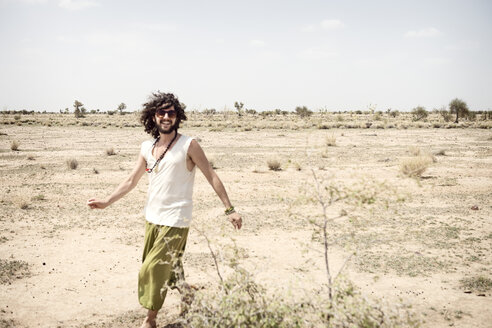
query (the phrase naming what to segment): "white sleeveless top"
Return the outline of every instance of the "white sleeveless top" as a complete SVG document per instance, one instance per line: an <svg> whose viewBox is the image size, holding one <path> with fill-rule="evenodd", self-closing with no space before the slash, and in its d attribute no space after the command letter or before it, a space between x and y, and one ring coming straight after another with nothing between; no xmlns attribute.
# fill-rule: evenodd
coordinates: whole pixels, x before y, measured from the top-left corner
<svg viewBox="0 0 492 328"><path fill-rule="evenodd" d="M192 197L195 172L195 166L190 172L187 168L186 162L188 149L193 138L187 136L181 135L174 146L169 150L161 161L150 174L146 173L149 177L149 183L147 201L144 211L146 220L157 225L163 225L173 227L188 227L192 219ZM152 168L157 159L152 154L152 150L155 139L144 141L141 146L141 153L147 163L147 168Z"/></svg>

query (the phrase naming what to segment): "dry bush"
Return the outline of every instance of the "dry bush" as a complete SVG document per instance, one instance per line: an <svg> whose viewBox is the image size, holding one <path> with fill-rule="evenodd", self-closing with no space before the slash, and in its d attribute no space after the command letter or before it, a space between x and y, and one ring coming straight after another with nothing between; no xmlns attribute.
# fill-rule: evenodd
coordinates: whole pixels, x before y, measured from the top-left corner
<svg viewBox="0 0 492 328"><path fill-rule="evenodd" d="M402 304L387 304L379 300L368 299L350 282L341 278L332 286L332 298L328 297L327 285L322 285L314 291L305 291L305 295L278 292L268 293L265 287L255 281L253 275L236 265L232 265L234 272L224 280L218 271L221 281L217 289L210 288L197 291L193 303L187 308L187 312L175 323L184 327L202 328L209 327L239 327L250 328L263 327L267 328L280 327L337 327L419 327L421 323L420 317L410 312L410 307Z"/></svg>
<svg viewBox="0 0 492 328"><path fill-rule="evenodd" d="M408 152L413 156L418 156L422 154L421 149L419 147L415 146L409 146L408 148Z"/></svg>
<svg viewBox="0 0 492 328"><path fill-rule="evenodd" d="M333 134L331 135L326 137L325 140L326 146L336 146L336 138Z"/></svg>
<svg viewBox="0 0 492 328"><path fill-rule="evenodd" d="M489 291L492 287L492 279L482 276L479 276L475 277L471 277L460 280L461 286L463 289L475 291L480 292L485 292Z"/></svg>
<svg viewBox="0 0 492 328"><path fill-rule="evenodd" d="M442 149L437 151L433 154L436 156L444 156L446 155L445 150L446 149Z"/></svg>
<svg viewBox="0 0 492 328"><path fill-rule="evenodd" d="M106 155L111 156L116 155L116 153L113 147L106 149Z"/></svg>
<svg viewBox="0 0 492 328"><path fill-rule="evenodd" d="M17 205L19 208L24 210L29 208L29 204L30 205L28 201L26 200L19 200L17 203Z"/></svg>
<svg viewBox="0 0 492 328"><path fill-rule="evenodd" d="M27 156L26 159L29 160L34 160L35 159L34 155L31 154Z"/></svg>
<svg viewBox="0 0 492 328"><path fill-rule="evenodd" d="M409 177L415 177L413 178L421 177L425 171L430 165L433 161L432 157L419 155L414 157L403 159L400 165L400 169L403 174Z"/></svg>
<svg viewBox="0 0 492 328"><path fill-rule="evenodd" d="M218 168L215 164L216 160L215 162L215 159L209 159L209 163L210 165L214 170Z"/></svg>
<svg viewBox="0 0 492 328"><path fill-rule="evenodd" d="M270 159L267 161L267 165L269 169L269 170L276 171L281 171L281 164L278 160L274 159Z"/></svg>
<svg viewBox="0 0 492 328"><path fill-rule="evenodd" d="M78 165L78 161L74 158L69 158L71 159L67 159L66 163L68 168L72 170L73 170L77 169Z"/></svg>
<svg viewBox="0 0 492 328"><path fill-rule="evenodd" d="M44 195L45 194L39 194L37 195L32 197L31 200L34 201L42 201L46 199Z"/></svg>
<svg viewBox="0 0 492 328"><path fill-rule="evenodd" d="M21 278L30 276L29 266L27 262L23 261L15 260L6 260L0 259L0 283L3 284L11 283L13 280Z"/></svg>
<svg viewBox="0 0 492 328"><path fill-rule="evenodd" d="M327 224L331 221L327 214L327 208L341 200L349 200L353 202L366 204L373 203L376 191L368 191L365 185L355 190L338 190L335 185L326 186L321 184L312 171L316 181L316 193L318 201L323 207L324 224L313 223L319 229L324 230L324 248L328 282L311 291L281 294L278 290L268 293L262 285L256 282L253 275L240 267L241 254L236 246L230 256L230 266L235 272L224 280L217 264L218 257L211 248L209 240L205 236L216 267L220 282L217 290L208 289L196 292L196 297L183 318L177 322L185 327L318 327L420 327L421 321L419 317L410 312L409 307L402 304L387 305L379 300L372 301L362 295L355 286L337 274L332 278L328 264Z"/></svg>
<svg viewBox="0 0 492 328"><path fill-rule="evenodd" d="M20 143L16 140L14 140L11 142L10 149L14 151L18 151L19 149Z"/></svg>

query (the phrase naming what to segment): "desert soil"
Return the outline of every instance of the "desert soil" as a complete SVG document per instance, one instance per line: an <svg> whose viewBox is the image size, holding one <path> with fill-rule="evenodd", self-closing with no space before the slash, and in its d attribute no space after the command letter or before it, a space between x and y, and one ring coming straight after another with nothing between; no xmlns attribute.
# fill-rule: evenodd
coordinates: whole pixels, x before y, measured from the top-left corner
<svg viewBox="0 0 492 328"><path fill-rule="evenodd" d="M268 290L304 293L326 281L319 230L309 221L321 219L322 208L316 201L314 174L321 183L353 188L356 202L338 203L328 207L328 215L335 218L342 210L348 213L329 225L330 240L336 242L330 249L331 268L335 273L355 250L343 272L369 297L376 297L390 304L400 302L412 305L415 314L424 320L423 327L489 327L492 320L491 290L483 292L462 286L462 278L491 277L492 215L492 149L491 132L484 129L371 129L224 131L215 132L198 127L181 129L181 133L197 138L223 181L233 203L244 218L244 229L235 232L223 214L223 206L201 173L197 172L194 195L194 218L184 260L186 278L191 283L210 289L218 280L212 258L200 231L209 236L220 258L226 257L233 240L241 251L241 261ZM147 177L127 196L104 211L90 210L85 203L90 197L105 197L129 174L136 160L140 144L149 137L138 127L40 126L10 125L0 128L0 170L1 174L0 253L2 276L0 287L0 325L7 327L135 327L144 317L136 296L137 276L140 264L144 229L143 207L146 197ZM407 177L400 172L400 162L418 151L431 154L442 150L445 154L433 156L435 160L418 180ZM160 316L160 327L172 323L178 312L178 294L171 291ZM273 158L281 163L281 171L270 171L266 162ZM66 161L73 158L79 162L76 170L68 169ZM326 146L326 136L336 138L336 146ZM9 149L13 140L19 141L19 151ZM108 156L105 151L114 148L116 155ZM221 262L221 270L227 275L226 264Z"/></svg>

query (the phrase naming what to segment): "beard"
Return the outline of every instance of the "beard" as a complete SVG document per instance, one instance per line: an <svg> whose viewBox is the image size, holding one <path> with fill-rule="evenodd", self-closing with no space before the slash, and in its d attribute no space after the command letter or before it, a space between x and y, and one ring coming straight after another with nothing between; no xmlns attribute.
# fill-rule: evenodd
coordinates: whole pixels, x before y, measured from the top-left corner
<svg viewBox="0 0 492 328"><path fill-rule="evenodd" d="M177 119L174 125L171 125L167 128L163 127L161 124L157 124L156 122L156 126L159 132L159 133L166 134L171 134L175 129L176 131L179 125Z"/></svg>

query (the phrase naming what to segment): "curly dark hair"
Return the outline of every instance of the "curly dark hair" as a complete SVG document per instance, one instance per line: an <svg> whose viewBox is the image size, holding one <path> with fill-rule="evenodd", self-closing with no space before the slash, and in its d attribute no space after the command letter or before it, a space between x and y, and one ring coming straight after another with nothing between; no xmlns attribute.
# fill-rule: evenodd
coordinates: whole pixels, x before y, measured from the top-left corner
<svg viewBox="0 0 492 328"><path fill-rule="evenodd" d="M159 132L153 119L155 115L156 110L160 107L165 104L171 104L177 112L175 128L177 130L181 122L187 120L187 117L184 110L186 106L179 102L178 98L172 93L165 93L158 91L153 93L149 98L147 103L143 104L143 107L140 118L140 122L144 125L145 132L149 133L155 138L159 137Z"/></svg>

